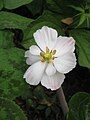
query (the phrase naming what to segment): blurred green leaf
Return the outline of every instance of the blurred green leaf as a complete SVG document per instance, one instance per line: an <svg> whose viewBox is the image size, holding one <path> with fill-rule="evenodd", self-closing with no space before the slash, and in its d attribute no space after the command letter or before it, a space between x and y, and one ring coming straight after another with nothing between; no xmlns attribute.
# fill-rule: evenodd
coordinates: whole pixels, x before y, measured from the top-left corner
<svg viewBox="0 0 90 120"><path fill-rule="evenodd" d="M3 0L0 0L0 11L3 7Z"/></svg>
<svg viewBox="0 0 90 120"><path fill-rule="evenodd" d="M39 110L43 110L47 107L44 105L45 106L42 105L37 105L39 106L35 109Z"/></svg>
<svg viewBox="0 0 90 120"><path fill-rule="evenodd" d="M36 14L41 14L43 8L44 2L43 4L43 0L33 0L31 3L26 5L28 9L29 9L33 16L38 15Z"/></svg>
<svg viewBox="0 0 90 120"><path fill-rule="evenodd" d="M88 5L87 1L85 1L85 3L79 6L83 6L82 7L71 5L69 5L70 7L79 12L78 13L75 13L77 14L73 16L74 21L72 25L70 26L73 27L78 28L76 27L81 28L90 28L90 9L89 11L90 7Z"/></svg>
<svg viewBox="0 0 90 120"><path fill-rule="evenodd" d="M13 13L1 11L0 14L0 29L11 28L24 29L30 24L33 20L29 18L23 17L19 15Z"/></svg>
<svg viewBox="0 0 90 120"><path fill-rule="evenodd" d="M79 65L85 67L90 68L90 31L77 29L76 30L72 30L70 33L70 37L71 36L75 39L77 47L76 49L77 51Z"/></svg>
<svg viewBox="0 0 90 120"><path fill-rule="evenodd" d="M35 97L38 99L42 100L47 98L47 96L44 91L43 87L41 87L40 85L36 87L33 92Z"/></svg>
<svg viewBox="0 0 90 120"><path fill-rule="evenodd" d="M24 113L20 108L19 106L14 103L14 102L7 99L3 98L0 97L0 120L27 120L27 119Z"/></svg>
<svg viewBox="0 0 90 120"><path fill-rule="evenodd" d="M32 44L36 44L33 37L33 33L37 32L35 31L37 30L44 26L52 27L53 28L57 30L59 35L63 35L64 33L62 29L61 22L61 18L62 20L61 16L58 15L48 11L45 11L42 16L37 19L28 26L24 31L24 36L22 44L24 47L28 49Z"/></svg>
<svg viewBox="0 0 90 120"><path fill-rule="evenodd" d="M54 12L61 13L61 11L60 7L58 3L61 3L61 0L56 1L58 0L46 0L47 5L46 3L46 5L49 10Z"/></svg>
<svg viewBox="0 0 90 120"><path fill-rule="evenodd" d="M28 105L28 107L31 107L36 109L37 105L37 102L35 100L31 99L27 99L27 102L26 102Z"/></svg>
<svg viewBox="0 0 90 120"><path fill-rule="evenodd" d="M79 16L81 17L77 20L79 20L78 26L77 24L76 29L77 27L82 28L84 27L85 29L85 27L90 28L90 13L86 13Z"/></svg>
<svg viewBox="0 0 90 120"><path fill-rule="evenodd" d="M32 99L28 99L27 102L28 105L33 106L33 104L34 104Z"/></svg>
<svg viewBox="0 0 90 120"><path fill-rule="evenodd" d="M10 32L5 30L6 31L0 31L0 48L2 48L6 49L14 46L13 41L12 42L13 36L14 34ZM6 40L6 38L7 38L7 39Z"/></svg>
<svg viewBox="0 0 90 120"><path fill-rule="evenodd" d="M86 19L86 16L84 14L80 16L80 19L78 24L77 27L83 24Z"/></svg>
<svg viewBox="0 0 90 120"><path fill-rule="evenodd" d="M14 9L23 5L28 4L34 0L2 0L3 2L4 7L8 9Z"/></svg>
<svg viewBox="0 0 90 120"><path fill-rule="evenodd" d="M69 102L69 112L67 116L67 120L90 120L90 94L84 93L78 92L80 93L77 93L73 96Z"/></svg>
<svg viewBox="0 0 90 120"><path fill-rule="evenodd" d="M86 15L87 18L90 18L90 14L88 12Z"/></svg>
<svg viewBox="0 0 90 120"><path fill-rule="evenodd" d="M50 107L48 107L45 112L45 117L47 118L49 115L50 117L51 111Z"/></svg>
<svg viewBox="0 0 90 120"><path fill-rule="evenodd" d="M76 6L72 5L70 5L68 6L80 12L84 13L86 11L81 7Z"/></svg>
<svg viewBox="0 0 90 120"><path fill-rule="evenodd" d="M26 90L28 93L29 88L27 84L23 78L23 75L25 70L25 66L24 51L19 49L15 47L14 48L13 39L13 34L11 32L7 31L0 31L0 96L1 96L11 99L15 99L15 98L20 96L26 93Z"/></svg>
<svg viewBox="0 0 90 120"><path fill-rule="evenodd" d="M52 105L52 101L51 100L47 95L44 90L43 87L42 88L39 84L34 90L33 93L35 98L38 99L40 104L50 106Z"/></svg>
<svg viewBox="0 0 90 120"><path fill-rule="evenodd" d="M72 17L73 14L75 14L75 10L69 7L71 5L78 5L79 3L83 4L83 2L82 1L84 0L75 1L73 0L68 0L70 1L66 0L46 0L47 6L46 4L47 8L48 9L53 12L57 13L61 13L61 15L63 15L65 17Z"/></svg>

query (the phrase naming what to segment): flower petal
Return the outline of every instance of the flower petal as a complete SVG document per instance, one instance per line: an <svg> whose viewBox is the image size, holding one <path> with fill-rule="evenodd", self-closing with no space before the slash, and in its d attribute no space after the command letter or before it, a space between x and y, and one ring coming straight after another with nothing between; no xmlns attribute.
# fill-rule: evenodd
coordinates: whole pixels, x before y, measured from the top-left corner
<svg viewBox="0 0 90 120"><path fill-rule="evenodd" d="M35 32L34 35L35 40L39 47L44 51L46 50L46 46L47 47L51 50L54 46L57 40L57 31L55 29L47 27L48 26L43 26L43 27Z"/></svg>
<svg viewBox="0 0 90 120"><path fill-rule="evenodd" d="M44 72L46 65L45 61L44 63L40 61L35 63L29 67L24 75L24 78L26 78L26 82L30 84L31 85L35 85L39 84L40 81Z"/></svg>
<svg viewBox="0 0 90 120"><path fill-rule="evenodd" d="M49 63L46 69L46 74L49 76L54 75L56 73L56 69L53 65L52 63Z"/></svg>
<svg viewBox="0 0 90 120"><path fill-rule="evenodd" d="M25 53L25 57L29 57L26 59L26 63L29 65L30 65L38 61L40 61L40 56L36 55L32 55L30 52L30 50L27 50Z"/></svg>
<svg viewBox="0 0 90 120"><path fill-rule="evenodd" d="M64 81L65 77L64 74L62 74L57 72L54 74L55 75L49 76L46 74L44 74L41 80L41 84L47 88L47 89L56 90L61 87L61 85Z"/></svg>
<svg viewBox="0 0 90 120"><path fill-rule="evenodd" d="M61 55L65 54L69 52L74 52L75 48L75 40L71 37L65 37L59 36L57 40L57 42L54 48L56 51L55 57L56 56L57 57Z"/></svg>
<svg viewBox="0 0 90 120"><path fill-rule="evenodd" d="M33 44L30 48L30 53L34 55L40 55L41 50L40 50L38 46L34 45Z"/></svg>
<svg viewBox="0 0 90 120"><path fill-rule="evenodd" d="M74 67L75 69L76 63L76 58L74 53L69 53L67 54L66 54L54 59L54 62L53 60L54 65L58 72L63 73L67 73L73 69Z"/></svg>
<svg viewBox="0 0 90 120"><path fill-rule="evenodd" d="M29 57L30 51L28 49L25 53L25 57Z"/></svg>
<svg viewBox="0 0 90 120"><path fill-rule="evenodd" d="M40 61L40 57L36 55L32 55L32 53L29 59L28 57L26 60L26 63L29 65L31 65L36 62Z"/></svg>

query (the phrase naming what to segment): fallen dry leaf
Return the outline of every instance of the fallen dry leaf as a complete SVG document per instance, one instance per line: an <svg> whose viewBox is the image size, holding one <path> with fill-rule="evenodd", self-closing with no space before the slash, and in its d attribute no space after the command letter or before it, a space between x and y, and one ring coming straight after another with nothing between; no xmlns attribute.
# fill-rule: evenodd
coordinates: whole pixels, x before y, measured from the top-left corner
<svg viewBox="0 0 90 120"><path fill-rule="evenodd" d="M69 25L73 23L73 18L69 17L68 18L62 19L61 22L66 24Z"/></svg>

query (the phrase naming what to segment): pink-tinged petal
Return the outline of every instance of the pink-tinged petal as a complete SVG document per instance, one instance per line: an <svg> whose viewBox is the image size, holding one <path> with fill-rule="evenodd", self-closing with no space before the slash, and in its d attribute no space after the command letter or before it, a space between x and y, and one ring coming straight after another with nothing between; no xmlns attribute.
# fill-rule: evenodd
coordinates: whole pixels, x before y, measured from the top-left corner
<svg viewBox="0 0 90 120"><path fill-rule="evenodd" d="M53 60L54 65L58 72L63 73L67 73L73 69L74 67L75 69L76 63L76 58L74 53L69 53L67 54L66 54L54 59L54 62Z"/></svg>
<svg viewBox="0 0 90 120"><path fill-rule="evenodd" d="M75 48L75 40L71 37L65 37L59 36L57 40L57 42L54 48L56 51L55 57L56 56L57 57L61 55L65 54L69 52L74 52Z"/></svg>
<svg viewBox="0 0 90 120"><path fill-rule="evenodd" d="M55 90L59 89L60 88L62 83L63 83L65 78L64 74L63 74L56 72L54 75L50 76L49 76L46 74L44 74L41 80L41 84L48 89Z"/></svg>
<svg viewBox="0 0 90 120"><path fill-rule="evenodd" d="M44 63L40 61L38 62L37 62L30 66L27 70L23 77L24 78L27 80L25 81L31 85L35 85L39 84L40 81L44 72L46 65L45 61Z"/></svg>
<svg viewBox="0 0 90 120"><path fill-rule="evenodd" d="M48 26L43 26L43 27L35 32L34 35L35 40L38 46L44 51L46 50L46 46L47 47L51 50L54 46L56 44L57 38L57 31L55 29L47 27Z"/></svg>
<svg viewBox="0 0 90 120"><path fill-rule="evenodd" d="M34 55L40 55L41 50L40 50L38 46L34 45L33 44L30 48L30 53Z"/></svg>
<svg viewBox="0 0 90 120"><path fill-rule="evenodd" d="M30 51L28 49L25 53L25 57L29 57Z"/></svg>
<svg viewBox="0 0 90 120"><path fill-rule="evenodd" d="M40 61L40 56L36 55L32 55L30 52L30 50L27 50L25 53L25 57L27 57L26 62L28 65L32 65L34 63L38 61Z"/></svg>
<svg viewBox="0 0 90 120"><path fill-rule="evenodd" d="M47 66L46 70L46 74L49 76L54 75L56 73L56 69L53 65L53 63L49 63Z"/></svg>
<svg viewBox="0 0 90 120"><path fill-rule="evenodd" d="M26 59L26 63L29 65L31 65L36 62L40 61L40 56L30 54L32 55L30 57Z"/></svg>

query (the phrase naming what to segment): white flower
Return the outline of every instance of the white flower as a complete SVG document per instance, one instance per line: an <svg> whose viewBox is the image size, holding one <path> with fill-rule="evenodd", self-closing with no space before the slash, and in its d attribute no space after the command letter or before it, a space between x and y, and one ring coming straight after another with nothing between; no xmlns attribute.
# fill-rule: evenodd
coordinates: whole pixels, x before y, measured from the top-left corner
<svg viewBox="0 0 90 120"><path fill-rule="evenodd" d="M34 34L34 38L38 46L34 45L31 46L29 50L25 52L25 57L27 57L26 62L29 65L31 65L27 70L25 74L24 73L24 78L27 80L25 81L31 85L38 85L41 81L41 84L47 88L48 89L55 90L61 87L61 85L63 82L65 78L65 75L63 74L67 73L73 69L76 65L76 60L75 53L73 53L75 49L75 42L73 38L71 37L64 37L60 36L58 37L57 31L53 29L46 26L43 26L41 29L37 30Z"/></svg>

